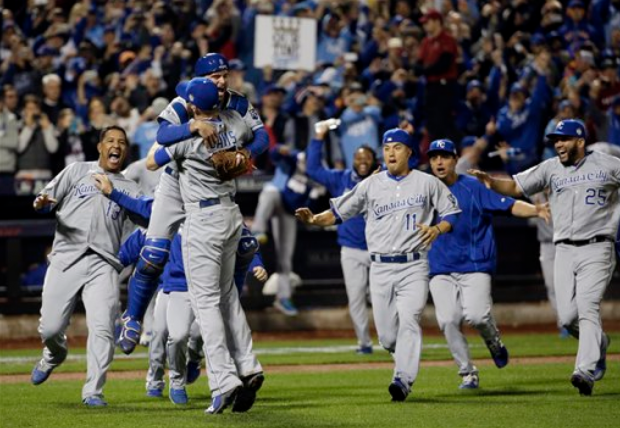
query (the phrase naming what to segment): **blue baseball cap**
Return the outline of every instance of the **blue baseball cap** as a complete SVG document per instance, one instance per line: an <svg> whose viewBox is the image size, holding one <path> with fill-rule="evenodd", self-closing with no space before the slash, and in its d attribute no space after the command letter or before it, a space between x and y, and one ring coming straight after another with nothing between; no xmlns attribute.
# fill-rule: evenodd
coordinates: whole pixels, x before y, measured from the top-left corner
<svg viewBox="0 0 620 428"><path fill-rule="evenodd" d="M188 101L187 94L187 87L190 81L189 80L185 80L178 83L175 88L175 93L186 101Z"/></svg>
<svg viewBox="0 0 620 428"><path fill-rule="evenodd" d="M436 153L442 152L457 156L456 145L451 140L445 139L439 139L431 142L427 151L427 156L429 157Z"/></svg>
<svg viewBox="0 0 620 428"><path fill-rule="evenodd" d="M395 143L401 143L413 150L414 150L412 138L408 132L402 129L398 128L394 128L385 132L383 136L382 144Z"/></svg>
<svg viewBox="0 0 620 428"><path fill-rule="evenodd" d="M186 100L202 110L212 110L218 108L219 104L218 88L209 78L199 77L191 80L187 85L186 92L187 96Z"/></svg>
<svg viewBox="0 0 620 428"><path fill-rule="evenodd" d="M575 119L567 119L559 122L556 126L554 131L546 135L546 138L551 140L556 139L563 137L580 138L586 138L587 134L586 129L584 124L581 120Z"/></svg>
<svg viewBox="0 0 620 428"><path fill-rule="evenodd" d="M206 76L216 72L224 71L229 70L229 64L227 59L222 55L218 53L209 53L198 59L195 65L194 72L195 76Z"/></svg>
<svg viewBox="0 0 620 428"><path fill-rule="evenodd" d="M568 4L568 8L585 8L583 1L579 0L571 0Z"/></svg>
<svg viewBox="0 0 620 428"><path fill-rule="evenodd" d="M229 68L230 70L239 71L245 71L247 68L243 61L242 61L238 59L233 59L229 61Z"/></svg>

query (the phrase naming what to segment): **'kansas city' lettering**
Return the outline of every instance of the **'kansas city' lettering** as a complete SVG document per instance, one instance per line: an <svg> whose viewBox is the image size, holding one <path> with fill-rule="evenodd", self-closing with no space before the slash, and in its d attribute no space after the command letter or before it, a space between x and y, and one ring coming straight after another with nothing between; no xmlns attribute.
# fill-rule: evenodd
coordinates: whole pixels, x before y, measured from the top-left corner
<svg viewBox="0 0 620 428"><path fill-rule="evenodd" d="M388 215L394 212L413 207L425 205L428 197L420 194L414 196L390 202L386 204L378 205L373 206L373 212L376 218L380 218L384 216Z"/></svg>
<svg viewBox="0 0 620 428"><path fill-rule="evenodd" d="M584 183L599 182L606 182L608 178L608 173L602 170L598 170L600 171L569 176L569 177L556 178L552 178L551 182L552 190L554 191L558 191L564 188L569 187L576 186Z"/></svg>

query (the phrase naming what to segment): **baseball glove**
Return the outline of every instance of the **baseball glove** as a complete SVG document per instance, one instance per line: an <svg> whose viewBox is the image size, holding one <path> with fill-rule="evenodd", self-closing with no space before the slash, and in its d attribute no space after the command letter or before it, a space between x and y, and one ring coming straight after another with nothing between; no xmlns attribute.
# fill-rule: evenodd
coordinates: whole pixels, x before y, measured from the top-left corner
<svg viewBox="0 0 620 428"><path fill-rule="evenodd" d="M223 151L217 152L212 155L212 161L219 178L223 181L228 181L245 174L251 171L252 165L249 155L249 151L246 148L234 151Z"/></svg>

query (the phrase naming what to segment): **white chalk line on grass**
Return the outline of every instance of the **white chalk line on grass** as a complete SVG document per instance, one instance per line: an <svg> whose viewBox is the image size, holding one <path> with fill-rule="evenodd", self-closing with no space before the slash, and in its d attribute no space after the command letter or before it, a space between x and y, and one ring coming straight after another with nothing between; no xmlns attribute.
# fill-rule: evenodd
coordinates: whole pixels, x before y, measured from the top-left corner
<svg viewBox="0 0 620 428"><path fill-rule="evenodd" d="M346 345L341 345L337 346L313 347L289 347L267 348L254 349L255 354L260 355L280 355L303 354L310 354L314 353L323 354L328 354L354 352L357 348L356 346ZM0 364L9 364L32 363L37 361L42 357L38 356L0 356ZM116 359L137 359L148 358L148 353L144 352L139 352L129 355L117 354L113 357ZM68 354L66 361L76 361L80 362L86 360L86 354ZM447 349L447 344L429 344L423 345L423 349ZM376 345L372 349L378 352L384 349ZM478 347L482 345L473 344L469 347Z"/></svg>

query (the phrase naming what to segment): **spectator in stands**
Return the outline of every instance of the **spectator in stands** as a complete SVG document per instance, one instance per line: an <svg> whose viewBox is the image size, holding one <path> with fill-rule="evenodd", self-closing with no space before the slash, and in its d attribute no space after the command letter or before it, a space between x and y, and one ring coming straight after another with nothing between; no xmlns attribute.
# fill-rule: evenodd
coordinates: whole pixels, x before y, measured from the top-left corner
<svg viewBox="0 0 620 428"><path fill-rule="evenodd" d="M542 51L534 61L534 68L537 74L532 95L528 97L529 91L523 83L514 83L511 87L507 105L501 108L498 113L496 130L499 135L499 141L506 142L500 146L502 150L516 149L518 152L515 157L510 158L506 164L506 170L511 174L517 173L537 163L539 159L540 144L542 143L541 131L545 112L550 99L550 91L547 81L547 75L549 71L550 57L548 51Z"/></svg>
<svg viewBox="0 0 620 428"><path fill-rule="evenodd" d="M608 118L608 135L606 141L610 143L615 145L620 146L620 94L614 98L614 99L609 109L607 114Z"/></svg>
<svg viewBox="0 0 620 428"><path fill-rule="evenodd" d="M15 116L18 121L21 120L21 113L19 110L19 96L13 85L8 84L3 86L2 90L3 96L3 104L6 111L11 113Z"/></svg>
<svg viewBox="0 0 620 428"><path fill-rule="evenodd" d="M229 61L229 88L243 94L253 105L258 102L258 98L256 89L253 84L244 80L246 68L246 66L240 59L233 59Z"/></svg>
<svg viewBox="0 0 620 428"><path fill-rule="evenodd" d="M25 97L23 113L24 126L19 135L17 178L42 179L52 179L52 154L58 150L58 141L55 134L56 132L55 127L50 121L46 114L42 113L40 100L35 96L30 95Z"/></svg>
<svg viewBox="0 0 620 428"><path fill-rule="evenodd" d="M419 65L418 70L420 74L426 77L426 81L424 109L426 116L426 127L428 131L430 140L442 138L448 138L456 141L460 140L459 133L454 124L456 80L458 76L458 71L456 62L458 53L458 46L456 40L443 28L443 15L436 10L429 10L420 21L423 25L426 35L422 42L419 53Z"/></svg>
<svg viewBox="0 0 620 428"><path fill-rule="evenodd" d="M62 82L60 77L55 74L49 74L44 76L42 80L43 88L43 97L42 110L48 117L53 124L57 124L60 111L67 107L61 99L62 91Z"/></svg>
<svg viewBox="0 0 620 428"><path fill-rule="evenodd" d="M93 161L98 159L99 155L97 148L97 144L100 139L100 133L102 129L115 123L114 122L107 113L106 107L101 98L95 97L88 102L88 122L86 125L85 129L80 136L82 142L82 146L86 161Z"/></svg>
<svg viewBox="0 0 620 428"><path fill-rule="evenodd" d="M16 116L6 107L5 102L6 91L0 92L0 179L7 177L11 177L15 174L17 162L18 137L19 133L19 122Z"/></svg>
<svg viewBox="0 0 620 428"><path fill-rule="evenodd" d="M353 40L352 36L347 26L347 21L336 13L331 13L324 16L322 20L317 43L317 51L316 58L317 64L334 64L346 53L350 51Z"/></svg>
<svg viewBox="0 0 620 428"><path fill-rule="evenodd" d="M70 108L64 108L59 114L57 125L57 129L59 148L57 152L53 157L53 170L54 174L58 174L64 167L76 162L85 160L85 158L80 137L83 127L79 119Z"/></svg>
<svg viewBox="0 0 620 428"><path fill-rule="evenodd" d="M121 95L114 97L110 105L111 115L112 120L119 126L126 130L127 135L131 136L135 134L137 128L140 122L140 115L137 109L131 106L127 98Z"/></svg>
<svg viewBox="0 0 620 428"><path fill-rule="evenodd" d="M283 111L282 106L284 101L285 89L276 85L270 85L264 91L259 108L259 113L270 138L270 148L274 147L278 144L283 144L285 141L285 128L289 117ZM273 173L273 170L268 151L255 160L255 164L258 169L268 173Z"/></svg>
<svg viewBox="0 0 620 428"><path fill-rule="evenodd" d="M373 149L376 153L380 152L379 148L380 140L381 112L380 108L376 105L376 101L372 100L360 89L355 89L349 94L345 100L346 108L343 112L340 118L342 122L339 130L340 142L342 153L342 159L346 168L349 169L353 167L353 160L355 152L362 146L366 145Z"/></svg>
<svg viewBox="0 0 620 428"><path fill-rule="evenodd" d="M574 51L585 42L593 42L598 48L602 47L603 43L602 29L597 29L588 23L586 19L584 2L580 0L570 0L567 7L565 24L559 30L560 35L565 39L568 45L569 51Z"/></svg>
<svg viewBox="0 0 620 428"><path fill-rule="evenodd" d="M165 109L169 102L166 98L160 97L154 100L150 106L144 112L141 119L143 121L138 126L135 132L131 138L131 143L138 147L139 157L141 159L146 157L151 146L156 140L157 132L159 125L157 119L159 115Z"/></svg>

